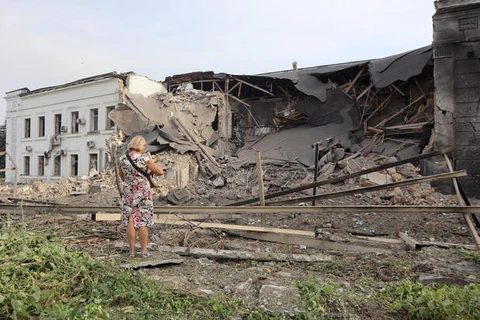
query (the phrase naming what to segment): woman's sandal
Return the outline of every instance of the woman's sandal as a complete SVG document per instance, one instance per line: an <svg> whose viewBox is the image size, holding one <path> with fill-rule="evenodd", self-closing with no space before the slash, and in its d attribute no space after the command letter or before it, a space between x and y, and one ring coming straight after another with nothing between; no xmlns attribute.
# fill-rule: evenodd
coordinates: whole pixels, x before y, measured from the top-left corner
<svg viewBox="0 0 480 320"><path fill-rule="evenodd" d="M135 258L136 254L136 252L130 252L129 254L129 258Z"/></svg>
<svg viewBox="0 0 480 320"><path fill-rule="evenodd" d="M142 252L141 254L142 258L146 258L152 255L153 254L149 251L145 251L147 252Z"/></svg>

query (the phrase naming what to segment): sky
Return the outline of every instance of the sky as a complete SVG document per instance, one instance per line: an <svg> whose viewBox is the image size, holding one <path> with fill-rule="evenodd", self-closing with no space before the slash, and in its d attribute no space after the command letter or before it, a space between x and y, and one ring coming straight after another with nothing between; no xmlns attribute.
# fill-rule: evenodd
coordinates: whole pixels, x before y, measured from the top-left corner
<svg viewBox="0 0 480 320"><path fill-rule="evenodd" d="M236 1L214 0L144 0L140 1L104 0L56 0L0 0L0 92L2 99L6 92L25 87L31 90L66 83L83 78L112 71L123 72L132 71L162 82L167 76L197 71L210 71L237 74L251 74L290 69L294 60L300 68L383 57L429 45L432 41L432 17L435 12L433 0L247 0ZM6 102L0 98L0 123L4 123Z"/></svg>

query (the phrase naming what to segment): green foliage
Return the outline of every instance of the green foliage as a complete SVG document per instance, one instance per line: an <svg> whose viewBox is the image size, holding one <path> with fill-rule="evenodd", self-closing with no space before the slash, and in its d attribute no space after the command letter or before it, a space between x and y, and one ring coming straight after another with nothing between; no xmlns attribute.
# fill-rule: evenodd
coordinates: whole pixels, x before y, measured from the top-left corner
<svg viewBox="0 0 480 320"><path fill-rule="evenodd" d="M188 296L165 290L158 282L151 281L137 272L130 270L119 270L114 261L100 261L91 258L88 253L76 251L72 248L63 246L62 241L48 233L36 234L18 226L13 228L4 227L0 232L0 314L7 319L26 319L30 318L49 319L227 319L242 315L246 319L267 319L267 314L260 312L247 310L237 302L218 298L200 299L194 296Z"/></svg>
<svg viewBox="0 0 480 320"><path fill-rule="evenodd" d="M333 313L337 314L339 304L343 303L340 293L339 285L334 283L318 283L312 278L304 282L297 285L300 291L306 312L302 314L302 319L329 319L331 314Z"/></svg>
<svg viewBox="0 0 480 320"><path fill-rule="evenodd" d="M394 286L381 290L378 296L392 313L404 312L408 315L409 319L473 319L480 319L480 285L476 284L471 284L464 287L440 285L433 286L425 286L421 284L403 279L398 286Z"/></svg>
<svg viewBox="0 0 480 320"><path fill-rule="evenodd" d="M480 262L480 251L471 251L463 249L460 252L461 256L465 258L476 262Z"/></svg>

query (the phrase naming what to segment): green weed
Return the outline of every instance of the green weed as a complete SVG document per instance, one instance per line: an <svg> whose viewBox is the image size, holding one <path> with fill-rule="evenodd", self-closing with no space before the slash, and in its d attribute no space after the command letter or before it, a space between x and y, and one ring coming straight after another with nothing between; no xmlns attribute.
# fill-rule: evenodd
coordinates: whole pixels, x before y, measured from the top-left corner
<svg viewBox="0 0 480 320"><path fill-rule="evenodd" d="M158 282L150 281L144 276L132 270L120 270L114 261L100 261L91 258L89 254L63 245L61 240L47 232L37 233L27 231L25 227L17 226L12 228L4 227L0 232L0 314L7 319L182 319L229 319L239 315L247 319L267 319L268 315L262 312L249 310L236 301L217 297L203 299L166 290Z"/></svg>
<svg viewBox="0 0 480 320"><path fill-rule="evenodd" d="M378 296L383 303L387 306L389 312L396 313L405 313L409 319L461 319L465 320L470 319L480 319L480 285L476 284L471 284L465 287L441 285L433 285L425 286L421 284L407 280L403 280L397 286L393 286L380 290Z"/></svg>

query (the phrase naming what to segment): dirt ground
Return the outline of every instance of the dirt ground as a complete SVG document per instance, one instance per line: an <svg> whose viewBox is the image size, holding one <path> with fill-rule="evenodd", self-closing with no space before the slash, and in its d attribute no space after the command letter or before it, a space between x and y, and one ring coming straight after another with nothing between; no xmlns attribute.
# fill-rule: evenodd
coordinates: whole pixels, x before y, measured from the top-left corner
<svg viewBox="0 0 480 320"><path fill-rule="evenodd" d="M416 251L404 244L392 244L373 241L379 238L399 239L398 232L405 232L415 240L471 245L475 244L463 218L460 214L388 213L377 212L354 214L267 214L266 226L318 232L318 239L339 243L365 245L377 250L369 253L345 250L326 250L299 245L292 245L241 238L230 234L224 230L201 229L194 227L176 227L157 224L150 229L150 248L154 255L147 259L151 264L142 268L145 261L139 258L131 262L127 257L128 250L124 233L118 222L96 222L89 220L89 216L78 216L70 221L39 215L35 217L39 224L59 223L63 231L68 234L65 241L89 250L97 257L117 257L170 288L202 296L218 294L234 297L254 306L292 316L305 308L300 302L297 284L303 281L313 280L318 283L336 283L340 296L370 297L381 288L406 278L419 280L424 283L437 282L461 284L480 283L480 265L466 258L462 249L450 249L428 246ZM218 206L258 196L255 168L231 168L225 170L223 186L204 178L186 185L192 198L182 205ZM357 194L353 196L317 201L315 205L411 205L434 206L457 205L457 196L439 194L428 183L390 190ZM90 177L90 184L100 183L103 187L96 193L75 192L72 187L66 188L67 192L57 192L61 186L65 187L68 182L59 183L55 186L42 186L47 192L23 194L25 198L75 205L104 205L119 206L119 196L112 175L106 174L94 179ZM271 261L228 259L218 259L165 252L163 246L233 250L239 252L279 254L283 253L325 257L325 261L315 262ZM312 172L297 166L264 166L264 181L267 194L312 181ZM344 305L334 303L323 307L330 318L361 319L401 319L402 315L390 315L382 305ZM317 194L339 191L356 188L365 183L362 178L317 188ZM260 215L249 214L233 221L209 220L207 222L260 226ZM411 164L395 170L405 179L418 175L418 169ZM155 205L170 205L164 189L154 192ZM309 190L304 192L282 197L284 199L309 196L313 192ZM161 262L173 259L182 263L165 264ZM373 240L361 239L355 235L367 235ZM338 170L332 176L345 174ZM475 204L479 199L471 199ZM388 249L387 254L380 249Z"/></svg>

